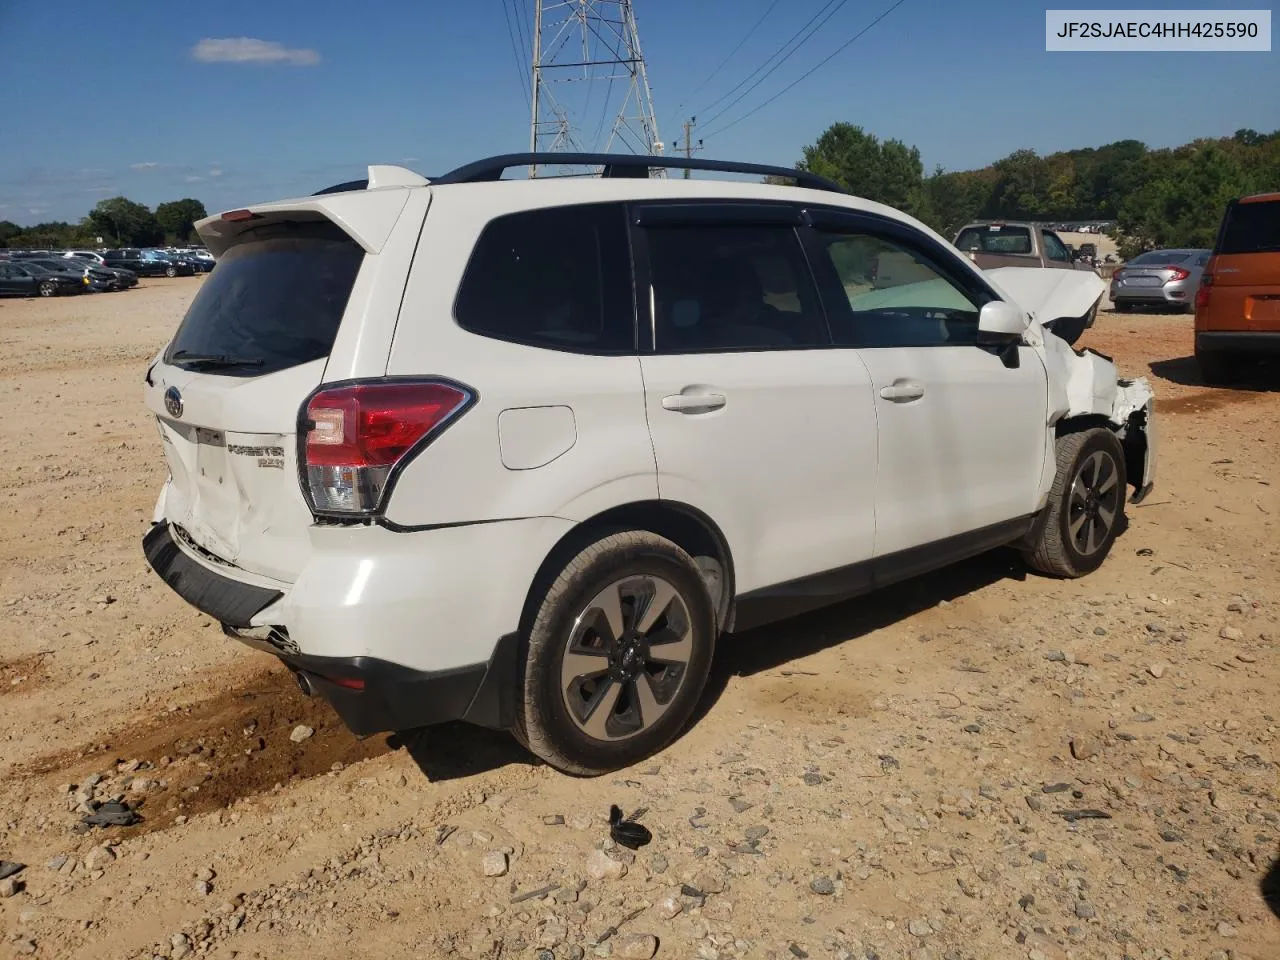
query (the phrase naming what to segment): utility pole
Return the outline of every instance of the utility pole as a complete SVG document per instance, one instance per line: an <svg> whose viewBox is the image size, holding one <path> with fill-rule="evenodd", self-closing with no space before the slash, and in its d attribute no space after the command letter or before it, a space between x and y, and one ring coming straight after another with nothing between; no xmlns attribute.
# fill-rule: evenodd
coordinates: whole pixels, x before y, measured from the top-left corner
<svg viewBox="0 0 1280 960"><path fill-rule="evenodd" d="M683 146L678 142L673 145L676 151L683 150L687 159L691 159L694 153L703 150L703 140L699 139L695 147L693 143L691 133L696 124L696 117L691 117L683 123L684 137ZM689 179L692 172L686 168L683 172L683 179Z"/></svg>
<svg viewBox="0 0 1280 960"><path fill-rule="evenodd" d="M579 151L609 152L617 143L636 156L663 152L632 0L534 0L530 150L535 153ZM538 167L530 167L530 176L538 176Z"/></svg>

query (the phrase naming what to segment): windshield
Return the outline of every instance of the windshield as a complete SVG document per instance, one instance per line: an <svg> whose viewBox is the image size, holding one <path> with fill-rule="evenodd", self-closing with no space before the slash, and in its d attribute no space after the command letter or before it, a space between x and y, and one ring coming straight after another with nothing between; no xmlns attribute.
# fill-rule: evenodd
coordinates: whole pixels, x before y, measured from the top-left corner
<svg viewBox="0 0 1280 960"><path fill-rule="evenodd" d="M965 228L958 237L955 245L963 252L983 252L1007 254L1030 254L1032 250L1030 231L1026 228L994 225Z"/></svg>
<svg viewBox="0 0 1280 960"><path fill-rule="evenodd" d="M1224 255L1270 252L1280 251L1280 199L1264 201L1240 202L1228 208L1227 216L1217 252Z"/></svg>
<svg viewBox="0 0 1280 960"><path fill-rule="evenodd" d="M252 361L253 365L227 371L230 375L258 375L278 371L329 355L365 252L335 225L311 223L266 227L267 236L231 247L196 295L165 356L167 363L182 351L191 356L226 356Z"/></svg>

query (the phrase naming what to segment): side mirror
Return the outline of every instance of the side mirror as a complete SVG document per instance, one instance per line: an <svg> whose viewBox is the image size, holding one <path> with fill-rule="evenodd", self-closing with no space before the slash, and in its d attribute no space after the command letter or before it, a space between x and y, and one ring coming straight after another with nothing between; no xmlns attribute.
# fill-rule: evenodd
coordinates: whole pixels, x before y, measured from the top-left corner
<svg viewBox="0 0 1280 960"><path fill-rule="evenodd" d="M1028 321L1023 311L1015 305L1002 301L990 301L981 308L978 321L979 341L986 343L1000 343L1020 340L1028 326Z"/></svg>

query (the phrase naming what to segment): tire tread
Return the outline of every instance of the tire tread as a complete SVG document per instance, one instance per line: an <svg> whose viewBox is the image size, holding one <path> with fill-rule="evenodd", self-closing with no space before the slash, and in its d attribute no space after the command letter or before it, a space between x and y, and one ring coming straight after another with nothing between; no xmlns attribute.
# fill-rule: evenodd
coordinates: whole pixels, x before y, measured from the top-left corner
<svg viewBox="0 0 1280 960"><path fill-rule="evenodd" d="M1047 575L1070 579L1079 578L1097 566L1078 567L1064 541L1062 515L1077 462L1083 450L1098 436L1106 436L1115 448L1112 452L1120 470L1121 496L1115 529L1119 529L1123 519L1125 498L1123 489L1128 479L1123 475L1124 465L1123 452L1113 433L1101 427L1067 434L1058 438L1055 445L1056 467L1054 480L1045 509L1047 513L1038 536L1031 548L1024 551L1024 557L1029 566Z"/></svg>
<svg viewBox="0 0 1280 960"><path fill-rule="evenodd" d="M552 632L552 626L566 598L579 590L595 565L608 555L624 559L655 552L678 559L696 575L698 570L691 556L674 542L646 530L629 530L607 534L589 544L570 560L549 587L539 606L527 638L528 647L521 678L521 688L512 735L525 747L552 766L564 772L585 776L596 775L604 771L566 754L549 735L547 719L544 714L544 705L536 695L538 684L528 674L529 667L545 660L544 649L562 639Z"/></svg>

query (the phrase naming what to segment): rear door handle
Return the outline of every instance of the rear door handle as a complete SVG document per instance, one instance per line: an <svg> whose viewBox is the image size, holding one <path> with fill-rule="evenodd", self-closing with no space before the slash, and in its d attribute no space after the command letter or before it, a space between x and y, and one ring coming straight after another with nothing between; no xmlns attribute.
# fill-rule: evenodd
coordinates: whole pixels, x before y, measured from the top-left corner
<svg viewBox="0 0 1280 960"><path fill-rule="evenodd" d="M688 414L706 412L724 407L726 403L726 398L723 394L709 393L702 394L676 394L667 396L662 399L662 405L664 409Z"/></svg>
<svg viewBox="0 0 1280 960"><path fill-rule="evenodd" d="M925 392L923 385L912 382L900 382L881 388L880 397L897 403L910 402L922 398Z"/></svg>

